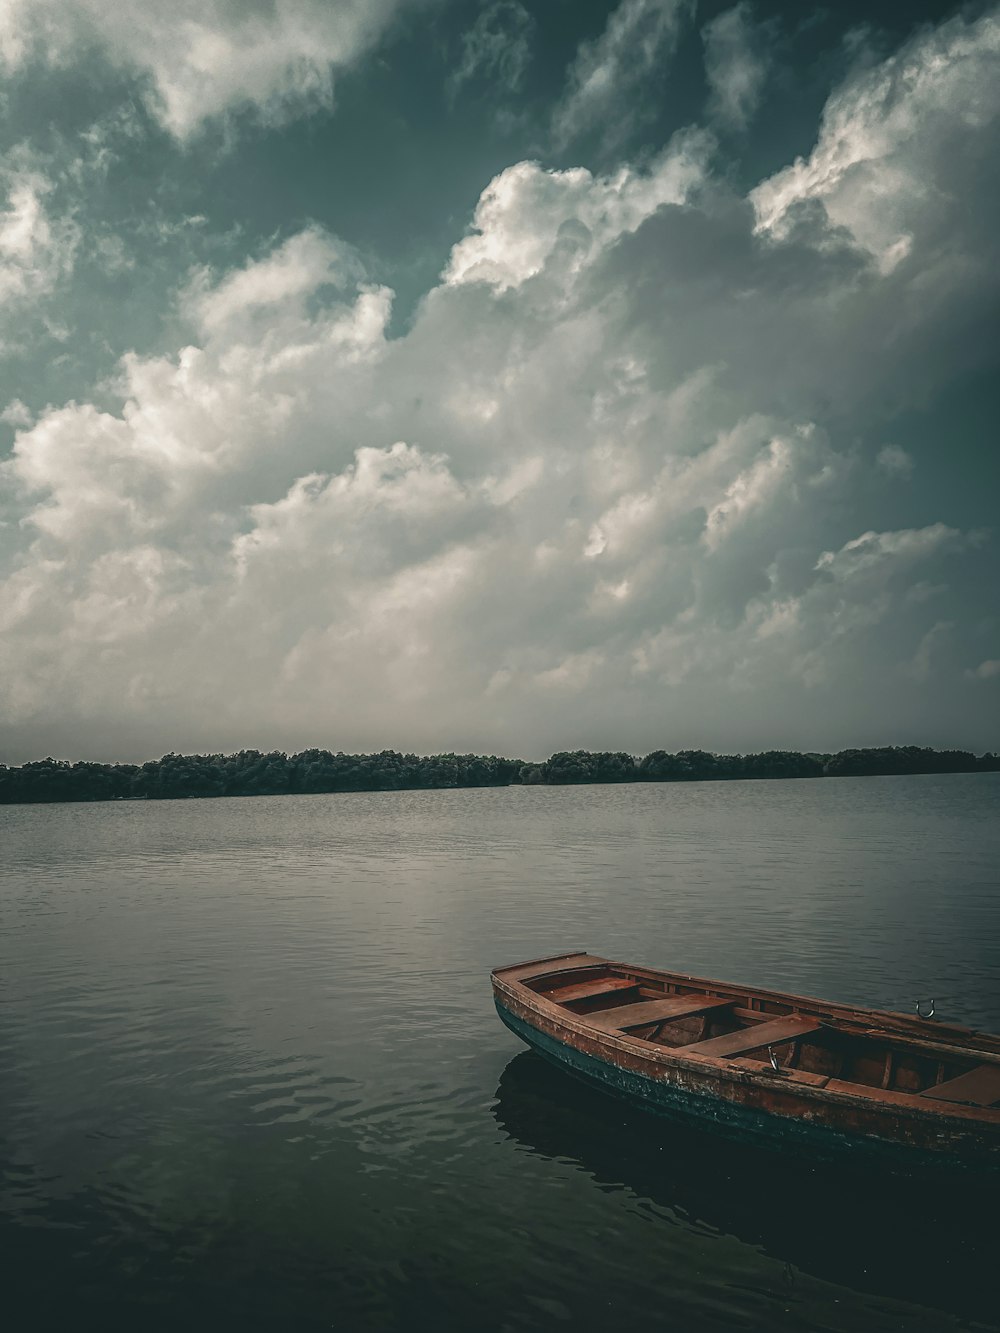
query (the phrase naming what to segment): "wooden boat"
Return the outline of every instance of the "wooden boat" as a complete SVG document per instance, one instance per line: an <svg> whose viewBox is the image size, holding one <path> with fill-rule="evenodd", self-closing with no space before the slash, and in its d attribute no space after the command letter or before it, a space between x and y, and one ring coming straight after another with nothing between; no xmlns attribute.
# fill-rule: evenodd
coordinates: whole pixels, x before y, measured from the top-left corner
<svg viewBox="0 0 1000 1333"><path fill-rule="evenodd" d="M876 1154L889 1164L968 1169L1000 1169L1000 1037L917 1017L843 1005L615 962L579 951L496 969L491 976L499 1017L515 1034L548 1059L647 1108L714 1127L731 1136L763 1139L818 1155Z"/></svg>

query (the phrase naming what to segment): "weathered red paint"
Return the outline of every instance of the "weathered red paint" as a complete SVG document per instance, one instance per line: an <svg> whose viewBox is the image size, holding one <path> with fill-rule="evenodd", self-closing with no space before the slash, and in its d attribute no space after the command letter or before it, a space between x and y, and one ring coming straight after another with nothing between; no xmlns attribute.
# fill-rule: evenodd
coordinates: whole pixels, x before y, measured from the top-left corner
<svg viewBox="0 0 1000 1333"><path fill-rule="evenodd" d="M1000 1105L967 1105L934 1097L934 1077L940 1086L971 1069L1000 1065L1000 1037L920 1019L624 964L581 953L496 969L492 975L494 995L502 1006L528 1027L590 1058L705 1098L852 1136L934 1153L1000 1160ZM698 1045L718 1014L728 1014L734 1036L745 1030L752 1039L754 1027L786 1014L818 1020L802 1027L821 1035L790 1039L782 1045L787 1064L796 1065L802 1053L825 1060L824 1041L836 1048L831 1060L875 1069L887 1084L896 1076L925 1080L927 1087L905 1090L792 1067L774 1071L766 1054L728 1058L684 1050ZM625 1031L630 1006L673 994L721 998L730 1003L711 1009L701 1035L672 1034L673 1044L663 1044L653 1024L644 1036ZM609 982L601 1026L587 1020L586 1006L595 1011L603 1002L582 982L603 977ZM979 1085L992 1089L992 1069ZM635 990L621 988L622 980L635 982ZM571 999L559 1002L560 984Z"/></svg>

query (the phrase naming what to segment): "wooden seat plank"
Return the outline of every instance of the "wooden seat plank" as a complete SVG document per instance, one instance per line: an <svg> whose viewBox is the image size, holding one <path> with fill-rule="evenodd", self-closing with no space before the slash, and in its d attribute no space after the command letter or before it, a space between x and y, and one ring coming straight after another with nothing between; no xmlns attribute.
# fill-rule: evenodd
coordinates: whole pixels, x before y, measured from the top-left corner
<svg viewBox="0 0 1000 1333"><path fill-rule="evenodd" d="M820 1021L795 1014L791 1014L732 1033L708 1039L685 1047L675 1048L677 1054L722 1057L737 1056L770 1045L777 1045L820 1030Z"/></svg>
<svg viewBox="0 0 1000 1333"><path fill-rule="evenodd" d="M734 1000L714 996L676 995L657 1000L647 1001L589 1013L583 1016L586 1022L610 1031L628 1029L697 1015L717 1007L732 1005Z"/></svg>
<svg viewBox="0 0 1000 1333"><path fill-rule="evenodd" d="M1000 1100L1000 1064L983 1064L945 1082L923 1090L919 1095L938 1100L966 1103L978 1106L987 1107Z"/></svg>
<svg viewBox="0 0 1000 1333"><path fill-rule="evenodd" d="M574 1001L637 988L637 983L634 979L608 975L573 984L554 987L538 992L545 997L563 1005Z"/></svg>

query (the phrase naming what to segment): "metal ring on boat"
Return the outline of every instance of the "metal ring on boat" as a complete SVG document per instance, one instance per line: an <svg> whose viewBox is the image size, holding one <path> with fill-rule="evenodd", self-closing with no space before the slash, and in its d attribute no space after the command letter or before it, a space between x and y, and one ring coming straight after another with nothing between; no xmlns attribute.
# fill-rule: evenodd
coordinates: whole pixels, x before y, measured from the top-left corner
<svg viewBox="0 0 1000 1333"><path fill-rule="evenodd" d="M772 1047L768 1045L767 1050L772 1069L776 1072L780 1072L780 1065L777 1057Z"/></svg>
<svg viewBox="0 0 1000 1333"><path fill-rule="evenodd" d="M915 1010L918 1016L922 1019L929 1019L934 1017L935 1011L935 1002L933 998L929 1001L917 1000L915 1006ZM923 1012L922 1005L929 1003L929 1011Z"/></svg>

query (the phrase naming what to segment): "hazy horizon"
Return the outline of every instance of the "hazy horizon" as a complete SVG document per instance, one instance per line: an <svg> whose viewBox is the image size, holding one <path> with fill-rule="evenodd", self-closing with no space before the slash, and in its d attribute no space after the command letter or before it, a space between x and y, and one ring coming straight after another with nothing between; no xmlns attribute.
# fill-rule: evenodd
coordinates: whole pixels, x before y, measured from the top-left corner
<svg viewBox="0 0 1000 1333"><path fill-rule="evenodd" d="M145 0L14 0L0 23L5 118L0 167L0 762L59 757L136 763L162 754L305 749L546 755L559 750L821 751L899 744L987 751L1000 748L1000 463L996 446L1000 6L848 2L833 9L691 0L289 0L279 7L182 0L167 12Z"/></svg>

